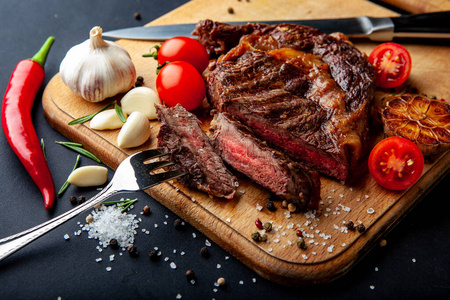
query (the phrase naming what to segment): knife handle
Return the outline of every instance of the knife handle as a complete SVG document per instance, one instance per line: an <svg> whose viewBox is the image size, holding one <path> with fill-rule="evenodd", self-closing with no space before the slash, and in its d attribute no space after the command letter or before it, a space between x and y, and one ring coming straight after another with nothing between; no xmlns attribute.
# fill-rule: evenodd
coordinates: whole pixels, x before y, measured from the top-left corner
<svg viewBox="0 0 450 300"><path fill-rule="evenodd" d="M405 15L403 16L392 18L392 22L394 23L394 37L411 37L434 38L450 38L450 11L442 11L444 12L439 12L420 14Z"/></svg>

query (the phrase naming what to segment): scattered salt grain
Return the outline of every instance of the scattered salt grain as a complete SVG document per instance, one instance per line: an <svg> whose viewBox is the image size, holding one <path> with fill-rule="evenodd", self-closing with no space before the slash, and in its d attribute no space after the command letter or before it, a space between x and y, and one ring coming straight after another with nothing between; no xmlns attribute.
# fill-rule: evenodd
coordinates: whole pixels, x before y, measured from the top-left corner
<svg viewBox="0 0 450 300"><path fill-rule="evenodd" d="M70 239L70 237L67 233L66 235L65 233L64 238L66 240Z"/></svg>
<svg viewBox="0 0 450 300"><path fill-rule="evenodd" d="M91 223L86 224L84 228L88 231L89 238L94 238L98 240L100 245L106 247L111 239L116 239L120 247L127 247L134 242L134 234L136 233L135 229L138 228L138 221L135 219L136 215L124 213L121 213L120 209L116 209L115 206L101 206L99 209L92 212L93 219Z"/></svg>
<svg viewBox="0 0 450 300"><path fill-rule="evenodd" d="M379 268L377 267L375 267L375 271L378 272L379 270Z"/></svg>
<svg viewBox="0 0 450 300"><path fill-rule="evenodd" d="M221 268L221 264L217 264L217 269L220 269Z"/></svg>
<svg viewBox="0 0 450 300"><path fill-rule="evenodd" d="M414 259L413 257L412 262L415 263L416 261L415 257Z"/></svg>
<svg viewBox="0 0 450 300"><path fill-rule="evenodd" d="M327 250L329 253L332 253L334 248L334 245L332 245L328 247Z"/></svg>
<svg viewBox="0 0 450 300"><path fill-rule="evenodd" d="M182 299L182 295L181 294L177 294L176 297L176 299Z"/></svg>
<svg viewBox="0 0 450 300"><path fill-rule="evenodd" d="M252 282L255 283L256 283L256 278L252 278Z"/></svg>
<svg viewBox="0 0 450 300"><path fill-rule="evenodd" d="M172 263L171 261L170 266L172 269L176 269L177 267L175 263L173 261Z"/></svg>
<svg viewBox="0 0 450 300"><path fill-rule="evenodd" d="M102 260L102 258L100 257L98 258L96 258L95 261L97 262L101 262Z"/></svg>
<svg viewBox="0 0 450 300"><path fill-rule="evenodd" d="M196 233L192 233L192 237L194 238L198 237L196 235Z"/></svg>
<svg viewBox="0 0 450 300"><path fill-rule="evenodd" d="M258 211L262 211L263 208L264 207L259 204L258 205L257 203L256 208Z"/></svg>
<svg viewBox="0 0 450 300"><path fill-rule="evenodd" d="M232 221L230 220L232 219L228 218L227 217L226 222L230 223Z"/></svg>
<svg viewBox="0 0 450 300"><path fill-rule="evenodd" d="M372 208L369 208L367 211L368 214L372 214L376 211Z"/></svg>
<svg viewBox="0 0 450 300"><path fill-rule="evenodd" d="M375 288L375 286L374 285L370 285L370 289L374 290Z"/></svg>
<svg viewBox="0 0 450 300"><path fill-rule="evenodd" d="M205 245L207 246L211 246L211 242L209 240L205 240Z"/></svg>
<svg viewBox="0 0 450 300"><path fill-rule="evenodd" d="M115 255L113 254L109 256L109 260L112 261L114 261Z"/></svg>
<svg viewBox="0 0 450 300"><path fill-rule="evenodd" d="M112 268L109 266L107 268L106 266L106 271L110 272Z"/></svg>
<svg viewBox="0 0 450 300"><path fill-rule="evenodd" d="M239 280L239 284L242 285L245 283L241 280L240 282Z"/></svg>

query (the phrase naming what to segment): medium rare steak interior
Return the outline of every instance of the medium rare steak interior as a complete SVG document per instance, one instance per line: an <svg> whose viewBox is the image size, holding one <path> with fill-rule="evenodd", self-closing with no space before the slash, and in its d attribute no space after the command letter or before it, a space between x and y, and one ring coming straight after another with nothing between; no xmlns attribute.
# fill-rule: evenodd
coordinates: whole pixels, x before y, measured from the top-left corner
<svg viewBox="0 0 450 300"><path fill-rule="evenodd" d="M320 199L320 179L318 173L304 168L299 164L294 162L282 153L267 146L266 142L262 141L255 137L250 128L235 120L228 113L217 113L212 122L210 139L216 151L224 160L229 165L237 171L244 174L279 197L295 204L299 209L317 210Z"/></svg>
<svg viewBox="0 0 450 300"><path fill-rule="evenodd" d="M207 136L201 128L197 117L179 105L170 108L162 105L156 106L161 125L158 135L158 147L165 149L171 153L171 159L178 164L174 166L189 174L178 178L178 181L206 192L211 196L222 197L229 199L234 198L238 184L237 180L228 170L225 166L222 160L215 152Z"/></svg>
<svg viewBox="0 0 450 300"><path fill-rule="evenodd" d="M375 87L374 72L365 55L346 41L326 34L307 26L285 24L270 26L262 24L230 25L206 20L199 23L194 33L208 50L212 58L220 55L215 63L211 64L207 78L207 93L209 102L220 112L227 112L252 129L257 136L297 161L302 162L324 174L346 181L351 169L356 166L363 153L364 143L368 134L368 113Z"/></svg>

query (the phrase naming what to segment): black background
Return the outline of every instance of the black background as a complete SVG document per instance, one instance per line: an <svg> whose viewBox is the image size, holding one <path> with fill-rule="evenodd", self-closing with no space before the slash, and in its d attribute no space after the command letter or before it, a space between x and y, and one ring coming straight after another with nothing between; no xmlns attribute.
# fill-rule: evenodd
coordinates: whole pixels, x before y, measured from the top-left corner
<svg viewBox="0 0 450 300"><path fill-rule="evenodd" d="M177 216L144 193L121 195L114 198L126 197L139 199L133 212L143 219L135 239L140 256L132 259L125 251L123 257L109 248L100 253L96 250L97 241L88 239L84 231L80 237L72 234L79 229L78 221L84 223L87 212L61 226L0 263L0 299L140 299L175 299L178 293L185 299L425 299L447 299L450 292L450 238L450 220L448 208L448 191L449 177L447 176L386 237L387 246L375 248L344 276L326 285L315 287L286 287L265 280L214 243L209 248L211 255L207 260L198 254L208 238L187 223L181 231L174 229L173 223ZM46 84L58 71L60 62L69 48L87 39L89 31L94 25L101 25L105 31L125 27L143 25L185 3L183 0L123 1L64 1L58 0L28 1L0 1L0 52L0 90L4 91L14 67L20 60L31 57L40 47L48 36L53 35L56 39L46 64ZM40 193L1 134L0 141L0 238L22 231L67 211L72 207L68 200L69 195L93 196L97 190L70 187L58 201L52 211L45 211ZM49 126L44 117L41 102L43 87L36 99L33 116L38 136L44 139L50 168L57 190L63 183L75 163L76 154L53 142L67 139ZM155 246L163 252L159 262L151 262L146 255ZM226 287L215 292L214 281L223 276L227 282ZM196 273L196 284L189 283L184 274L190 268ZM138 214L144 205L151 206L152 214L147 217ZM83 156L81 165L94 163ZM111 263L108 258L111 253L116 253L116 259ZM168 264L173 261L178 268L173 271ZM135 11L141 14L141 21L134 18ZM142 227L151 231L148 235L141 232ZM72 237L67 241L62 237L67 233ZM102 263L94 262L97 257L103 257ZM105 271L107 266L113 269L109 272Z"/></svg>

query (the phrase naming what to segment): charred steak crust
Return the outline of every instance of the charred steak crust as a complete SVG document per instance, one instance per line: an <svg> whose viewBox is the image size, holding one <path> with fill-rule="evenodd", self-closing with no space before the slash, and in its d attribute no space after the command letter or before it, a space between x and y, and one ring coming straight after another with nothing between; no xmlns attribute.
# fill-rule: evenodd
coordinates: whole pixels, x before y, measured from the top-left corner
<svg viewBox="0 0 450 300"><path fill-rule="evenodd" d="M301 161L322 173L343 180L347 180L351 169L355 167L363 152L368 133L368 114L375 87L374 72L365 55L347 42L322 33L316 29L305 26L288 24L270 26L262 24L230 25L207 20L199 23L194 34L199 34L200 41L214 54L222 54L210 68L207 78L208 99L218 111L229 113L251 128L254 133L274 147L284 151L296 161ZM237 45L236 37L240 33L241 37Z"/></svg>
<svg viewBox="0 0 450 300"><path fill-rule="evenodd" d="M211 132L210 139L216 151L224 160L229 165L237 171L244 174L279 197L293 203L300 209L309 209L313 210L317 209L320 201L320 179L317 172L308 170L290 159L282 153L267 146L267 143L256 138L250 128L235 120L228 113L217 113L214 117L210 129Z"/></svg>
<svg viewBox="0 0 450 300"><path fill-rule="evenodd" d="M180 105L170 108L162 105L158 105L157 110L161 125L158 135L158 147L165 149L171 153L171 159L177 163L176 167L189 174L179 178L178 181L206 192L211 196L222 197L229 199L234 197L238 184L236 179L225 166L222 160L214 150L207 136L202 129L196 116L186 110Z"/></svg>

